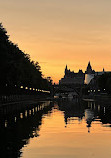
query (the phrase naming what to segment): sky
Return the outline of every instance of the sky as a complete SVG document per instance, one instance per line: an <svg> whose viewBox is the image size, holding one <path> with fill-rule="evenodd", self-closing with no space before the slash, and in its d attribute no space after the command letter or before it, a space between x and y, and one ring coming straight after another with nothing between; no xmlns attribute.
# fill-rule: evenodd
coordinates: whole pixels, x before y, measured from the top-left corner
<svg viewBox="0 0 111 158"><path fill-rule="evenodd" d="M101 71L104 67L106 71L111 71L111 7L111 0L18 0L0 0L0 20L10 36L10 40L17 44L18 44L19 48L26 53L30 54L32 60L38 61L41 67L44 77L51 76L53 80L56 84L64 75L64 70L67 63L69 69L77 73L80 68L85 72L88 62L91 61L92 68L97 71Z"/></svg>

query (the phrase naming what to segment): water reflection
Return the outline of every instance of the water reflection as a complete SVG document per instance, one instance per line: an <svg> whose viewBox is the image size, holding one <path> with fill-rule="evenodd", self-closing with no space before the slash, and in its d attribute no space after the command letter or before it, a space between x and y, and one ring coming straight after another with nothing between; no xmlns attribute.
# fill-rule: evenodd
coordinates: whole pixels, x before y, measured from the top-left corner
<svg viewBox="0 0 111 158"><path fill-rule="evenodd" d="M57 115L54 111L55 108L57 113L58 112L62 112L58 119L63 118L64 120L64 130L68 131L67 130L67 128L72 130L72 127L78 128L79 124L81 124L80 129L76 132L80 132L84 126L84 124L87 132L88 133L92 132L92 127L94 124L97 125L101 125L104 129L109 128L111 127L111 107L109 104L105 103L100 103L92 101L87 102L76 100L70 100L64 99L66 100L60 100L53 102L40 102L36 104L30 105L20 105L22 104L14 105L10 105L0 109L0 155L1 157L16 158L23 156L21 151L23 151L23 147L28 145L30 142L30 138L38 137L39 135L42 136L40 133L42 124L44 127L44 131L48 131L48 125L47 123L45 127L43 119L46 120L47 117L50 118L49 122L50 122L53 117L53 115ZM60 127L63 124L58 123L61 125L56 127L54 123L54 122L49 123L49 124L51 128L49 130L50 132L54 130L58 130L55 128L60 128L60 132L62 132ZM96 132L97 130L96 126L95 125L93 131ZM68 136L67 134L67 139L69 139ZM77 124L78 122L78 126L76 126Z"/></svg>
<svg viewBox="0 0 111 158"><path fill-rule="evenodd" d="M90 109L86 109L85 112L85 118L87 123L88 131L89 133L90 131L91 124L94 119L94 112Z"/></svg>
<svg viewBox="0 0 111 158"><path fill-rule="evenodd" d="M39 135L40 126L42 121L42 116L50 111L52 106L50 102L41 103L43 102L33 105L13 105L16 107L11 106L11 109L8 105L8 107L0 108L0 157L6 158L4 157L11 158L16 158L20 157L21 153L21 149L29 143L29 139L34 137L38 137Z"/></svg>
<svg viewBox="0 0 111 158"><path fill-rule="evenodd" d="M79 121L82 120L83 116L84 118L84 106L81 105L81 102L80 102L73 100L63 100L65 101L60 102L62 101L58 102L59 110L64 111L64 118L66 125L72 121L70 120L73 120L77 118Z"/></svg>
<svg viewBox="0 0 111 158"><path fill-rule="evenodd" d="M86 127L88 128L88 132L90 132L90 128L93 121L94 123L99 121L100 123L101 121L101 125L106 124L111 124L111 105L107 104L109 105L104 106L104 102L100 104L102 105L101 106L97 103L93 101L89 101L85 102L86 101L69 100L62 100L57 103L59 107L59 111L60 110L64 112L64 118L66 126L64 127L67 127L67 124L72 124L70 123L74 124L74 120L78 120L79 123L81 120L85 120L86 122ZM108 126L103 126L106 127Z"/></svg>

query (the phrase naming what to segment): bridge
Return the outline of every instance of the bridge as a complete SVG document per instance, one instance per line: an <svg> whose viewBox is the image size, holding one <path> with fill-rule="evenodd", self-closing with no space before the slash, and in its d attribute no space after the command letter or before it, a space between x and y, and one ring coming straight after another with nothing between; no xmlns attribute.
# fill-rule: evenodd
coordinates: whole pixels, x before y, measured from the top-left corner
<svg viewBox="0 0 111 158"><path fill-rule="evenodd" d="M73 97L81 97L82 95L82 90L83 86L81 85L54 85L53 88L53 95L58 95L59 97L63 95L67 97L71 94Z"/></svg>

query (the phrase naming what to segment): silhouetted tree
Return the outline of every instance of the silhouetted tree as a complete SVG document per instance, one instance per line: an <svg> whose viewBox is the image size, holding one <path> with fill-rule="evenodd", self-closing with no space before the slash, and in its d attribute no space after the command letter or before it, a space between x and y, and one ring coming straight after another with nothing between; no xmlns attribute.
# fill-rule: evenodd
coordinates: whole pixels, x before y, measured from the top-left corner
<svg viewBox="0 0 111 158"><path fill-rule="evenodd" d="M18 86L19 87L21 86L35 88L43 88L47 90L48 88L48 80L44 79L42 75L41 69L38 62L31 61L30 56L29 54L25 54L24 52L20 50L17 44L12 43L9 39L9 37L5 28L4 29L2 23L0 23L0 87L1 91L5 90L6 85L7 86L12 87Z"/></svg>
<svg viewBox="0 0 111 158"><path fill-rule="evenodd" d="M111 73L106 73L102 75L98 78L98 84L99 88L104 89L109 93L111 93Z"/></svg>

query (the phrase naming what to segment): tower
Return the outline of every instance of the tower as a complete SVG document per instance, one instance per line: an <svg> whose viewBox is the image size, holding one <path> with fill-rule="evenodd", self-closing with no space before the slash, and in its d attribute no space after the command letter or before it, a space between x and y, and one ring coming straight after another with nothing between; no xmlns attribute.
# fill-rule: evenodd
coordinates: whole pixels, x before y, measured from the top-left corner
<svg viewBox="0 0 111 158"><path fill-rule="evenodd" d="M91 67L90 60L87 67L87 68L85 72L85 84L89 84L90 82L94 77L95 72L96 71L92 70L92 65Z"/></svg>
<svg viewBox="0 0 111 158"><path fill-rule="evenodd" d="M89 60L89 62L86 70L86 74L91 74L92 72L92 68L90 62Z"/></svg>
<svg viewBox="0 0 111 158"><path fill-rule="evenodd" d="M92 66L91 65L89 60L89 62L87 68L85 72L87 74L94 74L95 72L96 71L92 70Z"/></svg>
<svg viewBox="0 0 111 158"><path fill-rule="evenodd" d="M65 70L67 70L67 63L66 66Z"/></svg>
<svg viewBox="0 0 111 158"><path fill-rule="evenodd" d="M67 66L67 64L65 70L65 75L67 75L67 70L68 72Z"/></svg>

